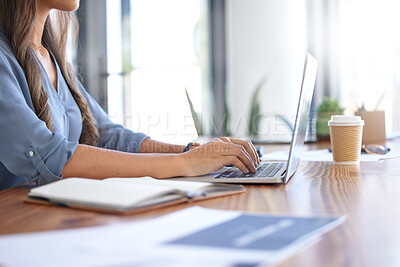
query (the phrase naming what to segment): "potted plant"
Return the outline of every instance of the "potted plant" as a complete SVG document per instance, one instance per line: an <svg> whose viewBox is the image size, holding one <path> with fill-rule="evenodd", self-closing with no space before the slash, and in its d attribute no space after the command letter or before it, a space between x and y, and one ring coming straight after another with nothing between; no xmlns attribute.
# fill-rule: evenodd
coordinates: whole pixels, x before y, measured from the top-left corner
<svg viewBox="0 0 400 267"><path fill-rule="evenodd" d="M342 107L341 106L339 102L331 97L325 97L323 101L320 105L318 109L318 113L316 125L316 133L318 138L321 139L325 139L329 138L330 134L329 129L328 122L331 118L332 115L343 115L344 108Z"/></svg>
<svg viewBox="0 0 400 267"><path fill-rule="evenodd" d="M261 79L257 84L251 99L250 110L250 121L248 127L248 132L249 136L255 137L259 134L260 120L261 106L260 95L264 86L268 80L269 79L268 75L264 75Z"/></svg>

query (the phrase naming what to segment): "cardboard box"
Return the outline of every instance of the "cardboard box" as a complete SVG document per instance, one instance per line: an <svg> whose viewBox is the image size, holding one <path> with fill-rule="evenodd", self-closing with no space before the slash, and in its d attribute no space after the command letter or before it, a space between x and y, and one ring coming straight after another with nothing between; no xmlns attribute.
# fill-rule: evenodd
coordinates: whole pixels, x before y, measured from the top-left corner
<svg viewBox="0 0 400 267"><path fill-rule="evenodd" d="M363 144L383 144L386 142L385 119L385 111L362 111L354 113L357 116L361 116L365 123L363 130L363 134L362 141Z"/></svg>

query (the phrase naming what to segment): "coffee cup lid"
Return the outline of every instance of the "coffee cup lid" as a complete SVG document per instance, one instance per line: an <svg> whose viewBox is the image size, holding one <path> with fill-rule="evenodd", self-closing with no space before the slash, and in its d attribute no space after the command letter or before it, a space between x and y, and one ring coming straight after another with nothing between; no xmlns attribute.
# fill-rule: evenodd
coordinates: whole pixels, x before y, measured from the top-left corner
<svg viewBox="0 0 400 267"><path fill-rule="evenodd" d="M360 116L354 116L336 115L332 115L330 121L328 121L328 126L359 126L364 125L364 121L363 120L362 121Z"/></svg>

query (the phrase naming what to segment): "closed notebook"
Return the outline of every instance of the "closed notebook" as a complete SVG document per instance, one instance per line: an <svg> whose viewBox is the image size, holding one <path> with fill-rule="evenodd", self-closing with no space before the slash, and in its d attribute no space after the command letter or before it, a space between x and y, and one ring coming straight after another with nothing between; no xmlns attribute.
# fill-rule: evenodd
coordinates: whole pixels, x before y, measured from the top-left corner
<svg viewBox="0 0 400 267"><path fill-rule="evenodd" d="M240 185L230 184L217 184L201 182L162 180L155 179L148 177L141 178L110 178L102 180L98 180L81 178L73 178L63 179L56 182L32 189L25 200L25 202L32 203L56 205L115 213L129 214L146 210L168 206L176 204L244 192L244 188Z"/></svg>

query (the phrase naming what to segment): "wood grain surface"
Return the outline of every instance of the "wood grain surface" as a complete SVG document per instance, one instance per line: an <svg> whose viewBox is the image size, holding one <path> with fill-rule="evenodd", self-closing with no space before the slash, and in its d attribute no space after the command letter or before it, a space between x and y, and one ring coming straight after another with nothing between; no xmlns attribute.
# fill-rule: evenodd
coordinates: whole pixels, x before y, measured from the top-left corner
<svg viewBox="0 0 400 267"><path fill-rule="evenodd" d="M23 200L29 191L30 185L25 185L0 192L0 234L18 233L72 228L117 223L123 221L136 221L156 217L194 205L223 210L238 210L247 212L292 215L346 215L347 219L342 225L322 237L319 242L293 256L278 266L400 266L400 157L376 162L361 162L360 166L337 166L329 162L302 162L299 169L287 185L247 185L245 194L224 197L202 201L191 204L183 204L130 216L109 215L95 212L76 210L67 208L44 206L24 203ZM265 152L287 149L288 145L265 145ZM306 149L328 148L329 142L307 145ZM400 151L400 140L387 143L393 151Z"/></svg>

